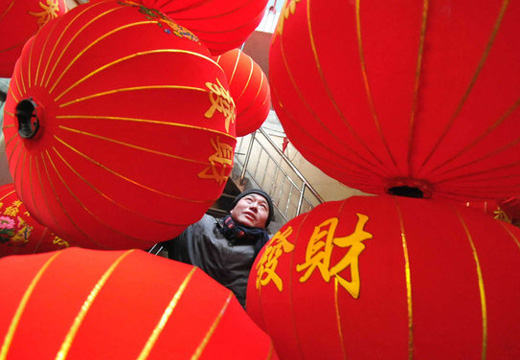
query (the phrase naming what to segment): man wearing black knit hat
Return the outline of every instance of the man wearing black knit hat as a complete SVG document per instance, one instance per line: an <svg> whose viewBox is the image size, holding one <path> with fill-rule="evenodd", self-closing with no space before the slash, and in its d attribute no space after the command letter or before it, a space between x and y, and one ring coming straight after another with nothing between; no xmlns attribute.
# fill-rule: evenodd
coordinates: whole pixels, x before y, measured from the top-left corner
<svg viewBox="0 0 520 360"><path fill-rule="evenodd" d="M245 307L245 298L249 273L257 254L269 239L266 228L274 217L274 210L272 201L268 194L258 189L252 189L243 192L236 197L231 206L230 214L222 219L217 219L209 215L204 215L202 219L190 226L178 237L163 244L168 252L168 258L197 266L214 279L231 290L235 295L240 303Z"/></svg>

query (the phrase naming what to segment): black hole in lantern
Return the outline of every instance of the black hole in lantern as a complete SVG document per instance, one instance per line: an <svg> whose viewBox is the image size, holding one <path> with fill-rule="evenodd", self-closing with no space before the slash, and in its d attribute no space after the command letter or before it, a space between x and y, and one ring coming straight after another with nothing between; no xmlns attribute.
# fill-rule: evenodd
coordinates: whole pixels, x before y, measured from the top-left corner
<svg viewBox="0 0 520 360"><path fill-rule="evenodd" d="M16 108L16 116L18 120L18 131L19 135L23 138L29 139L36 135L39 128L39 120L36 114L36 103L30 97L29 99L25 99L19 102Z"/></svg>
<svg viewBox="0 0 520 360"><path fill-rule="evenodd" d="M414 187L403 186L399 186L397 187L393 187L389 189L388 188L388 193L391 195L401 196L415 198L423 198L424 196L423 192L419 189Z"/></svg>

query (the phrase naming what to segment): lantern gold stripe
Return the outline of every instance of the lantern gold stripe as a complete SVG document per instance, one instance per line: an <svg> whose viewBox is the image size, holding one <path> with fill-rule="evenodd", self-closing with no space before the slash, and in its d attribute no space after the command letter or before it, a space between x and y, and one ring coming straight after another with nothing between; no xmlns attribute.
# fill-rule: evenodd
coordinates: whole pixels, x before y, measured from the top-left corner
<svg viewBox="0 0 520 360"><path fill-rule="evenodd" d="M89 21L84 25L77 31L76 31L72 37L65 46L61 50L57 60L54 61L54 64L47 78L45 85L46 89L49 85L49 82L52 77L57 66L60 62L63 56L67 51L69 47L80 34L88 27L101 18L116 11L125 9L122 6L117 8L113 8L106 11L96 16ZM67 71L71 64L69 62L69 65L61 74L57 80L53 81L53 85L48 93L50 94L61 79L64 73ZM78 56L71 61L74 62Z"/></svg>
<svg viewBox="0 0 520 360"><path fill-rule="evenodd" d="M239 51L237 51L237 58L236 56L234 67L231 76L229 78L229 85L230 87L232 83L236 72L236 70L240 61L241 52Z"/></svg>
<svg viewBox="0 0 520 360"><path fill-rule="evenodd" d="M181 284L164 311L160 319L142 350L137 359L138 360L143 360L147 359L155 344L157 340L170 318L181 297L184 293L190 280L197 269L197 267L193 267Z"/></svg>
<svg viewBox="0 0 520 360"><path fill-rule="evenodd" d="M504 222L500 221L498 223L502 226L511 237L518 247L520 250L520 242L516 236L509 228Z"/></svg>
<svg viewBox="0 0 520 360"><path fill-rule="evenodd" d="M18 47L22 47L25 43L25 41L23 41L21 42L16 44L8 48L0 50L0 54L1 54L8 51L12 50Z"/></svg>
<svg viewBox="0 0 520 360"><path fill-rule="evenodd" d="M109 225L100 218L93 213L70 188L59 172L52 159L48 151L46 151L46 154L50 164L51 164L54 171L62 183L65 188L74 199L80 206L86 212L100 224L104 226L115 233L123 236L134 241L141 242L147 242L129 235L121 232Z"/></svg>
<svg viewBox="0 0 520 360"><path fill-rule="evenodd" d="M247 81L242 90L241 94L240 94L235 102L241 101L240 100L248 87L253 74L254 68L254 66L252 58L249 57L250 67L250 72ZM256 100L256 97L255 98Z"/></svg>
<svg viewBox="0 0 520 360"><path fill-rule="evenodd" d="M356 0L355 4L356 22L356 32L358 44L358 48L360 57L361 72L366 93L371 113L378 132L380 136L382 142L388 154L390 159L395 167L397 168L397 164L395 160L388 144L384 136L374 103L368 78L368 73L365 59L364 54L364 50L362 38L361 22L360 9L360 0ZM380 159L375 156L375 154L371 154L378 160L379 163L384 164ZM358 142L359 141L363 144L365 148L369 149L359 138Z"/></svg>
<svg viewBox="0 0 520 360"><path fill-rule="evenodd" d="M68 21L68 22L56 41L53 41L54 45L53 49L52 49L50 54L47 58L48 60L45 66L44 71L40 80L40 86L43 86L44 79L47 72L48 67L52 60L54 53L62 38L65 34L69 34L68 30L70 26L71 26L85 13L90 10L94 9L98 6L106 3L112 0L107 0L105 1L101 1L88 6L83 8L83 10L79 12L75 16L75 17ZM49 37L53 33L49 32ZM47 43L48 37L45 43Z"/></svg>
<svg viewBox="0 0 520 360"><path fill-rule="evenodd" d="M213 60L205 56L195 52L185 50L175 49L154 49L156 50L151 50L139 52L134 53L115 60L100 67L86 75L81 79L77 81L67 89L55 98L56 102L71 90L91 77L104 70L118 64L123 62L140 56L144 56L154 54L163 54L170 53L181 54L185 54L197 57L210 62L220 68L220 66Z"/></svg>
<svg viewBox="0 0 520 360"><path fill-rule="evenodd" d="M341 321L339 305L338 300L338 281L336 276L334 279L334 301L335 307L338 332L342 354L343 359L346 359L346 353L343 334L341 325Z"/></svg>
<svg viewBox="0 0 520 360"><path fill-rule="evenodd" d="M107 249L107 247L101 244L97 241L92 238L79 227L74 220L70 215L61 201L56 191L56 188L50 176L49 170L45 161L43 153L40 154L43 167L47 176L47 179L50 186L54 195L56 202L59 206L66 217L73 226L86 238L100 248ZM45 151L48 156L48 152L46 149ZM48 209L48 212L51 213L50 209Z"/></svg>
<svg viewBox="0 0 520 360"><path fill-rule="evenodd" d="M57 252L49 258L40 269L32 280L25 292L22 298L12 319L5 337L1 350L0 356L0 360L5 360L7 357L11 343L12 343L15 332L19 324L20 319L33 292L35 288L40 280L42 276L49 266L62 252Z"/></svg>
<svg viewBox="0 0 520 360"><path fill-rule="evenodd" d="M59 107L61 108L77 103L94 98L117 93L129 91L143 90L160 89L174 89L191 90L209 93L209 89L205 89L196 87L177 85L152 85L148 86L137 86L133 87L121 88L103 92L98 93L75 99L65 103L60 104Z"/></svg>
<svg viewBox="0 0 520 360"><path fill-rule="evenodd" d="M30 189L31 199L33 206L32 208L34 213L35 213L38 218L41 218L40 208L42 204L38 207L35 200L35 196L34 187L37 184L34 178L33 169L33 159L36 164L36 159L35 155L30 157L29 168L29 179Z"/></svg>
<svg viewBox="0 0 520 360"><path fill-rule="evenodd" d="M3 200L7 197L13 194L14 192L15 194L15 190L13 190L3 195L0 199L1 200Z"/></svg>
<svg viewBox="0 0 520 360"><path fill-rule="evenodd" d="M12 8L15 2L15 0L12 0L10 4L8 5L6 9L0 16L0 22Z"/></svg>
<svg viewBox="0 0 520 360"><path fill-rule="evenodd" d="M18 198L23 199L25 198L24 192L24 188L23 184L25 184L24 179L24 175L26 174L26 170L24 169L27 169L26 164L27 157L28 153L25 151L23 151L23 157L21 162L20 181L18 182L19 186Z"/></svg>
<svg viewBox="0 0 520 360"><path fill-rule="evenodd" d="M54 138L59 142L77 154L112 174L130 183L154 193L167 197L194 203L202 203L211 204L217 199L203 200L196 200L184 198L170 194L148 187L133 180L124 176L102 164L91 158L58 137L54 134Z"/></svg>
<svg viewBox="0 0 520 360"><path fill-rule="evenodd" d="M432 169L430 172L436 171L445 166L473 147L482 140L493 131L501 124L514 112L515 112L520 104L520 98L493 124L481 135L472 142L459 151L459 152L448 159L441 164ZM488 153L484 156L471 162L462 165L448 170L442 173L446 173L474 163L495 155L499 152L503 151L508 148L518 143L519 139L517 139L506 146L500 148L495 151Z"/></svg>
<svg viewBox="0 0 520 360"><path fill-rule="evenodd" d="M23 93L24 94L21 90L20 87L18 80L18 76L14 77L11 81L12 82L13 80L16 86L17 91L18 89L18 93L21 97ZM10 92L14 92L14 88L13 91ZM21 69L21 66L20 67Z"/></svg>
<svg viewBox="0 0 520 360"><path fill-rule="evenodd" d="M12 168L11 163L12 165L14 160L13 157L16 151L16 149L22 142L19 137L14 134L12 138L9 141L10 143L11 140L16 140L16 141L13 145L13 147L10 154L9 153L8 163L11 165L8 167ZM13 181L16 176L16 167L14 167L15 169L15 173L11 175L13 175ZM18 155L19 158L21 152L21 150Z"/></svg>
<svg viewBox="0 0 520 360"><path fill-rule="evenodd" d="M135 250L129 250L122 254L105 272L101 277L93 288L76 316L72 325L63 342L61 347L56 356L56 360L62 360L66 358L74 340L78 330L96 298L110 276L125 258Z"/></svg>
<svg viewBox="0 0 520 360"><path fill-rule="evenodd" d="M32 86L31 76L32 70L32 61L33 51L35 43L35 39L33 37L30 50L28 58L28 69L27 73L28 79L28 87L31 88Z"/></svg>
<svg viewBox="0 0 520 360"><path fill-rule="evenodd" d="M411 275L409 255L407 242L405 230L404 225L403 215L398 201L395 197L392 197L396 206L397 213L399 220L399 224L401 233L401 237L403 250L403 254L405 262L405 275L407 291L408 319L408 359L411 360L413 359L414 348L413 315L412 289L411 282Z"/></svg>
<svg viewBox="0 0 520 360"><path fill-rule="evenodd" d="M63 77L68 71L73 64L87 51L94 46L106 38L120 31L136 26L152 24L156 24L156 21L152 21L148 20L134 23L126 24L123 26L113 29L86 46L83 50L79 51L77 55L68 63L66 67L61 73L59 77L54 81L53 85L49 91L51 95L55 88L60 82ZM63 54L67 49L67 48L77 35L84 30L87 26L91 25L94 21L103 16L118 9L118 8L106 12L99 16L93 19L88 23L77 33L75 35L61 53L60 58L56 61L59 62Z"/></svg>
<svg viewBox="0 0 520 360"><path fill-rule="evenodd" d="M293 88L298 96L298 97L308 111L322 128L331 136L342 146L346 149L350 151L351 154L362 160L370 165L375 167L373 171L382 170L380 167L378 167L370 162L364 157L361 156L351 148L343 141L342 141L326 127L322 121L308 103L303 95L300 90L295 81L286 59L283 43L283 35L280 39L280 52L282 56L283 63L287 74L291 82ZM367 169L366 167L358 163L353 162L357 166L362 168L367 171L371 172L372 170ZM349 159L352 163L352 158L351 160L350 157L344 156L345 159Z"/></svg>
<svg viewBox="0 0 520 360"><path fill-rule="evenodd" d="M37 86L38 84L39 77L43 55L47 46L49 40L55 28L58 23L58 21L54 21L52 27L44 41L42 48L38 51L39 55L38 62L36 69L35 77L34 82L34 86ZM40 80L40 85L42 84L41 83L43 79ZM51 25L46 25L49 26Z"/></svg>
<svg viewBox="0 0 520 360"><path fill-rule="evenodd" d="M236 141L236 137L224 132L219 131L214 129L202 127L186 124L181 123L167 122L162 120L144 119L122 117L104 116L77 115L76 115L58 115L55 119L96 119L107 120L124 121L133 122L154 124L186 128L205 131L213 133L227 137Z"/></svg>
<svg viewBox="0 0 520 360"><path fill-rule="evenodd" d="M265 75L261 74L260 79L260 83L258 87L257 91L253 100L245 109L241 111L241 114L245 113L252 107L259 95L262 89L263 84ZM263 106L267 100L267 96L262 104ZM241 97L245 91L245 87L244 90L240 96ZM249 79L248 82L249 84ZM238 113L237 116L239 115Z"/></svg>
<svg viewBox="0 0 520 360"><path fill-rule="evenodd" d="M18 67L19 71L18 76L20 80L22 87L24 95L25 94L27 93L26 87L24 79L24 72L23 74L24 67L22 61L21 59Z"/></svg>
<svg viewBox="0 0 520 360"><path fill-rule="evenodd" d="M171 226L176 226L185 225L187 224L181 224L164 222L159 220L146 217L143 213L134 211L120 203L116 201L101 191L81 175L80 172L73 168L67 160L59 152L54 146L53 149L56 154L69 169L77 176L89 187L105 199L113 204L118 207L134 215L146 220L154 222L159 224Z"/></svg>
<svg viewBox="0 0 520 360"><path fill-rule="evenodd" d="M501 8L488 42L486 45L484 52L478 64L474 74L463 96L454 113L447 124L442 134L438 138L432 149L423 162L423 166L427 164L451 128L467 100L478 78L490 52L506 11L510 0L503 0Z"/></svg>
<svg viewBox="0 0 520 360"><path fill-rule="evenodd" d="M202 341L199 345L194 353L191 358L191 360L195 360L199 359L210 339L216 329L228 306L232 297L232 292L230 292L224 304L216 318L210 327L208 331Z"/></svg>
<svg viewBox="0 0 520 360"><path fill-rule="evenodd" d="M423 3L422 19L421 26L417 60L413 93L412 100L412 106L410 120L409 133L407 157L408 169L408 175L413 178L414 176L414 169L412 160L412 156L414 147L414 133L416 126L417 107L419 95L419 89L420 85L424 51L424 45L425 41L427 24L429 4L429 0L424 0Z"/></svg>
<svg viewBox="0 0 520 360"><path fill-rule="evenodd" d="M59 124L58 128L67 131L102 140L134 149L150 153L175 159L202 165L207 165L207 162L202 161L183 157L146 148L136 145L110 138L80 130L67 127Z"/></svg>
<svg viewBox="0 0 520 360"><path fill-rule="evenodd" d="M457 209L453 208L466 234L469 243L471 247L472 254L475 262L479 289L481 305L482 327L482 340L481 359L484 360L486 359L487 346L487 313L486 296L485 289L482 272L478 255L473 239L465 221L460 213Z"/></svg>
<svg viewBox="0 0 520 360"><path fill-rule="evenodd" d="M40 170L40 166L38 162L38 156L33 159L35 160L35 164L36 172L40 189L42 189L42 194L43 202L45 206L45 209L48 209L47 213L49 214L51 219L56 227L59 228L60 226L54 215L53 210L52 212L45 192L43 192L44 186L43 188L42 170ZM67 235L63 229L62 230L62 234L65 233L66 237L70 238L68 234ZM34 197L33 199L33 204L34 202Z"/></svg>
<svg viewBox="0 0 520 360"><path fill-rule="evenodd" d="M267 360L268 360L272 359L273 355L274 347L273 341L271 339L269 348L268 353L266 359Z"/></svg>

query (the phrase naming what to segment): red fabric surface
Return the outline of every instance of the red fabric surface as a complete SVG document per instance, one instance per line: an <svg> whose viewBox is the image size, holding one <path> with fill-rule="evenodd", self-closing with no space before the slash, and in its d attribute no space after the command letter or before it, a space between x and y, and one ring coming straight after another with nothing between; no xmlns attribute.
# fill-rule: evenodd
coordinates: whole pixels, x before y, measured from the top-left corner
<svg viewBox="0 0 520 360"><path fill-rule="evenodd" d="M162 0L137 0L148 7L159 9L165 13L181 25L189 29L198 36L214 55L218 55L242 45L250 34L251 34L262 20L268 0Z"/></svg>
<svg viewBox="0 0 520 360"><path fill-rule="evenodd" d="M272 349L272 342L247 315L230 291L217 283L199 269L188 265L148 254L139 250L121 251L105 251L71 248L66 250L38 255L7 257L0 260L0 302L3 312L0 322L0 337L3 341L4 357L22 359L38 359L55 358L59 351L68 359L137 359L154 332L158 335L148 350L148 359L188 359L198 351L201 359L211 359L216 350L223 359L278 359ZM63 347L68 342L70 347Z"/></svg>
<svg viewBox="0 0 520 360"><path fill-rule="evenodd" d="M520 192L519 100L520 88L520 4L496 0L419 2L415 1L389 1L383 6L376 0L359 2L290 0L284 7L270 50L269 75L274 107L291 141L307 159L329 175L347 185L369 193L383 193L395 185L420 186L433 198L454 198L465 201L505 198Z"/></svg>
<svg viewBox="0 0 520 360"><path fill-rule="evenodd" d="M83 247L113 249L148 248L157 242L173 238L188 225L198 220L220 195L231 170L235 143L235 108L228 92L226 76L193 34L160 13L126 2L102 1L80 6L48 24L28 43L11 82L5 108L4 132L10 168L18 194L33 216L61 237ZM36 111L40 119L40 128L33 138L23 140L17 133L16 105L23 99L32 98L37 104Z"/></svg>
<svg viewBox="0 0 520 360"><path fill-rule="evenodd" d="M518 358L520 354L520 308L520 283L516 280L520 267L520 230L504 222L493 219L480 211L431 200L384 196L366 196L325 203L287 223L265 246L253 266L248 285L247 302L248 313L273 339L277 352L282 359L346 358L351 359L411 358L426 359L467 358ZM338 276L359 291L357 297L339 282L334 289ZM337 228L324 227L324 221L337 218ZM285 232L285 240L294 247L276 247ZM314 242L312 234L322 234L321 241ZM280 278L281 292L276 284L274 273ZM308 279L303 279L308 269L312 269ZM371 236L360 236L360 230L367 232ZM356 251L360 244L365 245L361 252ZM308 262L316 267L304 267ZM358 221L366 216L364 224Z"/></svg>
<svg viewBox="0 0 520 360"><path fill-rule="evenodd" d="M237 109L236 137L244 136L257 130L265 120L271 108L271 101L268 80L259 65L248 55L238 49L234 49L221 55L216 58L217 63L221 66L228 79L229 85L229 90L234 99Z"/></svg>
<svg viewBox="0 0 520 360"><path fill-rule="evenodd" d="M27 40L37 32L41 26L50 20L64 14L67 10L65 0L50 0L46 1L38 0L5 0L0 3L0 34L4 34L0 37L0 77L10 78L12 74L16 61L20 55L23 47Z"/></svg>
<svg viewBox="0 0 520 360"><path fill-rule="evenodd" d="M39 253L44 252L59 250L73 245L55 235L46 227L34 220L16 193L14 188L14 184L11 183L0 186L0 257L9 255Z"/></svg>

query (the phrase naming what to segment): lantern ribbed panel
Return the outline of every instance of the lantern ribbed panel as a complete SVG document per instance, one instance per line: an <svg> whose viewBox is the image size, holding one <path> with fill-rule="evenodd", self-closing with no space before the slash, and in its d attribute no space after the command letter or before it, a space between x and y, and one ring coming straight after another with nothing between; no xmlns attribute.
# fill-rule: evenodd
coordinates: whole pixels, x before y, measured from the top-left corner
<svg viewBox="0 0 520 360"><path fill-rule="evenodd" d="M508 1L392 1L383 6L377 1L334 1L288 0L285 5L271 44L269 74L274 107L291 141L309 161L334 178L349 186L371 193L382 193L395 186L417 187L434 198L479 199L503 198L520 192L520 147L519 142L520 64L520 4Z"/></svg>
<svg viewBox="0 0 520 360"><path fill-rule="evenodd" d="M228 78L230 92L234 99L237 109L237 116L236 133L237 137L244 136L257 130L265 120L271 108L271 101L268 80L261 68L250 56L238 49L234 49L221 55L216 58L217 63L221 66Z"/></svg>
<svg viewBox="0 0 520 360"><path fill-rule="evenodd" d="M193 34L160 13L129 2L100 1L79 6L60 18L47 24L27 45L11 82L5 109L4 130L8 160L18 194L33 216L66 240L74 241L79 246L98 248L148 248L157 242L173 238L188 225L198 220L220 195L232 168L235 139L235 108L227 90L226 76ZM23 140L17 132L16 106L21 100L32 98L37 105L36 112L40 119L40 128L33 138Z"/></svg>
<svg viewBox="0 0 520 360"><path fill-rule="evenodd" d="M192 266L148 254L140 250L120 251L101 251L71 248L66 250L38 255L7 257L0 260L2 290L0 297L3 313L0 322L1 356L6 358L35 359L65 358L70 359L163 359L168 358L185 359L194 358L207 359L223 357L227 359L277 359L270 338L252 322L230 291L214 281L202 271Z"/></svg>
<svg viewBox="0 0 520 360"><path fill-rule="evenodd" d="M516 280L520 267L520 231L507 223L493 219L480 211L434 201L385 196L353 197L343 201L325 203L287 223L266 245L253 266L248 285L247 302L248 313L273 339L278 353L282 359L382 359L433 359L454 358L477 359L512 359L520 357L520 308L520 283Z"/></svg>
<svg viewBox="0 0 520 360"><path fill-rule="evenodd" d="M66 4L64 0L49 0L45 1L37 0L6 0L1 2L0 7L0 34L3 34L0 39L0 77L10 78L16 61L20 55L23 47L27 40L36 33L41 26L50 20L64 14L67 10Z"/></svg>

